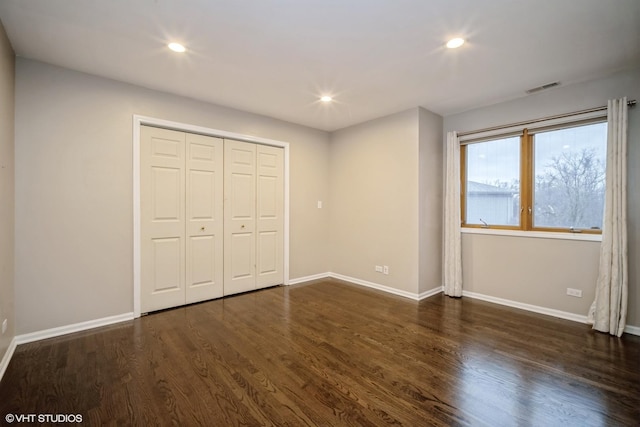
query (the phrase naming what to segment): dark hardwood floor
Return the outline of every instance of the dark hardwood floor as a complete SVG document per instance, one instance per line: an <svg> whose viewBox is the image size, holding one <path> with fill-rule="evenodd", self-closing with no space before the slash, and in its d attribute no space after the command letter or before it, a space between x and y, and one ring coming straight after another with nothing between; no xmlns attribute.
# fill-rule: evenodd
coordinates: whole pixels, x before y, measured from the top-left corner
<svg viewBox="0 0 640 427"><path fill-rule="evenodd" d="M260 425L293 426L384 425L591 426L640 425L640 337L626 335L620 339L591 331L588 326L465 298L456 300L438 294L419 303L330 279L304 285L279 287L156 313L120 324L19 346L0 384L0 418L4 424L6 414L81 414L85 425Z"/></svg>

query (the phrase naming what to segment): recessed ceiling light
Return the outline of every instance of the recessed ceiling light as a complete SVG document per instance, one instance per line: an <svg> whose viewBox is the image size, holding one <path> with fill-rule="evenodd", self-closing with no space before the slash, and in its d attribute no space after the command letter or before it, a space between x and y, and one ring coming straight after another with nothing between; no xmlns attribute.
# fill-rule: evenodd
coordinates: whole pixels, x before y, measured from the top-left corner
<svg viewBox="0 0 640 427"><path fill-rule="evenodd" d="M332 101L332 97L327 95L320 97L320 101L327 103Z"/></svg>
<svg viewBox="0 0 640 427"><path fill-rule="evenodd" d="M465 40L461 38L453 38L447 42L446 47L452 49L457 48L461 46L465 43Z"/></svg>
<svg viewBox="0 0 640 427"><path fill-rule="evenodd" d="M186 51L186 49L182 44L173 42L171 43L169 43L168 46L172 51L176 52L181 53Z"/></svg>

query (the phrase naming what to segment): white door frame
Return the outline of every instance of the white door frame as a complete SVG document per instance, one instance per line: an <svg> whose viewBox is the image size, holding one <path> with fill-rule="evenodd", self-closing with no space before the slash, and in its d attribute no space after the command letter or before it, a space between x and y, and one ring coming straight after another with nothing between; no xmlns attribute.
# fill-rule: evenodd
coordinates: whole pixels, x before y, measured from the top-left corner
<svg viewBox="0 0 640 427"><path fill-rule="evenodd" d="M280 141L209 128L139 115L133 115L133 259L133 306L134 318L140 317L141 313L141 220L140 167L140 126L146 125L198 134L266 145L284 148L284 281L284 285L289 285L289 180L290 176L289 161L290 156L289 143Z"/></svg>

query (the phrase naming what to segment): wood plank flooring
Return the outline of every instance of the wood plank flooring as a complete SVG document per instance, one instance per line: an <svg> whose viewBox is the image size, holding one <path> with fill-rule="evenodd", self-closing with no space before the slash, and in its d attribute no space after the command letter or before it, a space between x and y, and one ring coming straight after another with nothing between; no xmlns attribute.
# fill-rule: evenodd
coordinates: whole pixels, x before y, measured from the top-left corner
<svg viewBox="0 0 640 427"><path fill-rule="evenodd" d="M417 302L329 279L303 285L279 287L156 313L120 324L19 346L0 384L0 423L5 423L5 414L81 414L84 425L337 426L341 425L476 426L636 426L640 424L640 337L626 335L620 339L591 331L589 326L470 299L454 299L439 295Z"/></svg>

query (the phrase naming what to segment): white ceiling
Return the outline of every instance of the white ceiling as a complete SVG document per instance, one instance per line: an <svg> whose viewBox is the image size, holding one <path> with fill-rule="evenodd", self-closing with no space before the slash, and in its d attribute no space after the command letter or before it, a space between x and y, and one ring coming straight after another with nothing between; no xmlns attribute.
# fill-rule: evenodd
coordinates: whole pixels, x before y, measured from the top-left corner
<svg viewBox="0 0 640 427"><path fill-rule="evenodd" d="M524 96L527 89L558 80L564 85L605 75L616 70L640 66L640 0L0 0L0 16L17 55L56 65L330 131L417 106L445 115ZM456 50L445 49L443 44L454 35L468 39L467 44ZM186 54L175 54L165 47L169 41L180 41L189 48ZM321 105L318 96L331 93L336 102Z"/></svg>

